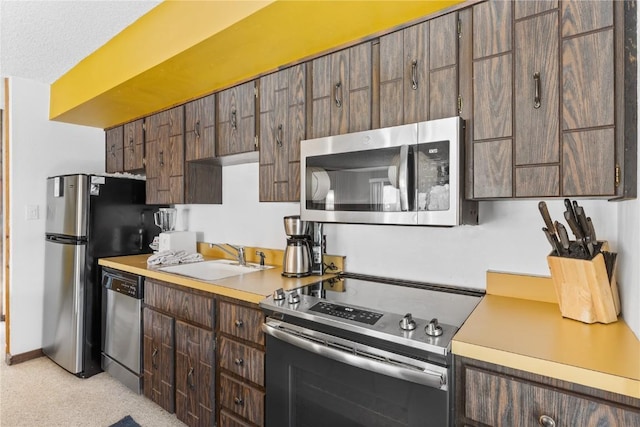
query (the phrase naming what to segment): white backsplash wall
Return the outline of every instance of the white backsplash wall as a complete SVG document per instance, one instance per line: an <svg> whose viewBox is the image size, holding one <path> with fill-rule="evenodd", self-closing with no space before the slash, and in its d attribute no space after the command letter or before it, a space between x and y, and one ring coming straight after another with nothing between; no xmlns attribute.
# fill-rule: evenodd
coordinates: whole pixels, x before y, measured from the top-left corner
<svg viewBox="0 0 640 427"><path fill-rule="evenodd" d="M184 229L198 232L197 240L206 242L227 243L284 250L286 243L283 224L283 217L290 215L299 215L299 203L259 203L259 194L258 163L250 163L223 167L223 205L177 205L178 213L176 229Z"/></svg>
<svg viewBox="0 0 640 427"><path fill-rule="evenodd" d="M550 276L546 258L551 249L541 229L545 225L537 208L538 200L519 200L514 201L479 202L479 225L445 228L435 227L382 226L339 224L325 226L329 253L347 254L346 269L352 272L485 289L487 270ZM581 205L592 218L599 238L608 240L615 248L617 237L617 204L604 201L581 201ZM562 200L546 200L552 218L566 224L563 216L564 206Z"/></svg>
<svg viewBox="0 0 640 427"><path fill-rule="evenodd" d="M447 228L348 224L326 224L324 230L327 240L327 253L347 256L346 270L351 272L485 289L486 270L493 270L549 276L546 258L551 249L541 230L544 225L537 206L538 200L481 202L479 207L480 225ZM279 249L284 249L286 242L283 226L283 216L299 214L299 203L258 203L258 163L223 167L223 205L179 205L178 228L198 231L198 241L222 242ZM599 238L608 240L615 249L618 235L618 204L604 201L580 200L581 204L592 218ZM564 207L562 200L547 201L551 216L565 224L563 215ZM183 218L187 223L181 226Z"/></svg>

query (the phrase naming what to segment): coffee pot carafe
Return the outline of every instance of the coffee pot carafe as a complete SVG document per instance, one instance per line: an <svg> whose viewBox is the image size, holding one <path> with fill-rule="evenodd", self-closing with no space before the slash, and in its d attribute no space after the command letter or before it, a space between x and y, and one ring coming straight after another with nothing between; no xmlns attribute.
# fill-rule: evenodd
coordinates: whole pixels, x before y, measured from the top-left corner
<svg viewBox="0 0 640 427"><path fill-rule="evenodd" d="M311 254L311 237L309 233L309 223L305 221L301 221L299 216L288 216L284 218L285 233L288 237L283 259L283 271L282 275L288 277L303 277L311 274L312 259Z"/></svg>

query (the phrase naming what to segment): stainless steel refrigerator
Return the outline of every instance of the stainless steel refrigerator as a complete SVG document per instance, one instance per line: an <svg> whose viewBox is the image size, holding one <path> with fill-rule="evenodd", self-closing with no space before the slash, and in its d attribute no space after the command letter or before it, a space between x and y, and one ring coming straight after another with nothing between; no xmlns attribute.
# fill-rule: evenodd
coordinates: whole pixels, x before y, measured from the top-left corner
<svg viewBox="0 0 640 427"><path fill-rule="evenodd" d="M139 179L109 176L77 174L51 177L47 179L47 193L43 349L44 353L60 366L79 377L89 377L101 371L101 324L104 317L102 305L102 290L98 259L104 257L145 253L151 253L149 245L158 228L154 226L153 215L158 207L145 205L145 182Z"/></svg>

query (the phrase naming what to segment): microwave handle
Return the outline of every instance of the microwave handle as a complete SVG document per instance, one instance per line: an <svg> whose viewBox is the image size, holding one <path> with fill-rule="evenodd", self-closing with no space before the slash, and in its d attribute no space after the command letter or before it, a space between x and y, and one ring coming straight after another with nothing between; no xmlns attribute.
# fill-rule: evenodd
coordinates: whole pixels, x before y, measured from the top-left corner
<svg viewBox="0 0 640 427"><path fill-rule="evenodd" d="M400 158L398 174L398 186L400 194L400 201L401 211L409 211L408 183L408 169L409 145L401 145L400 148Z"/></svg>

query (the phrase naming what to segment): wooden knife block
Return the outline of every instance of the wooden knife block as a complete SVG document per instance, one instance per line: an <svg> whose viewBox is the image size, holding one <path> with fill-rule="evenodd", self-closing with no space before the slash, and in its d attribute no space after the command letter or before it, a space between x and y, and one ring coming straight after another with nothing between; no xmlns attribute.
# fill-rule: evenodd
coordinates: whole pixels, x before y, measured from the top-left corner
<svg viewBox="0 0 640 427"><path fill-rule="evenodd" d="M608 277L603 255L599 253L591 260L583 260L549 255L547 258L559 305L562 316L588 323L611 323L616 321L620 312L620 300L615 275L616 265L612 267L611 281ZM607 247L606 242L603 242L603 249Z"/></svg>

